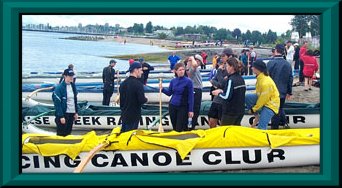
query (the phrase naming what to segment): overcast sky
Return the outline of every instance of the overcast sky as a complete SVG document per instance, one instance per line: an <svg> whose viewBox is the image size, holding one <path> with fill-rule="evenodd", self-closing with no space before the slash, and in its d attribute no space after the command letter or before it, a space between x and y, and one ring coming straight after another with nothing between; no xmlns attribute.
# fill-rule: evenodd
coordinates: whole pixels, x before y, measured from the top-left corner
<svg viewBox="0 0 342 188"><path fill-rule="evenodd" d="M147 25L145 24L151 21L153 25L158 25L167 27L167 28L180 26L184 27L187 26L202 25L213 26L219 29L224 28L231 30L231 31L238 27L243 33L249 29L250 31L257 30L263 33L268 31L270 29L279 35L287 31L292 29L290 22L294 15L23 15L23 24L48 24L52 26L76 26L80 23L84 26L88 24L96 24L103 25L107 23L112 26L116 24L126 28L133 25L135 23Z"/></svg>

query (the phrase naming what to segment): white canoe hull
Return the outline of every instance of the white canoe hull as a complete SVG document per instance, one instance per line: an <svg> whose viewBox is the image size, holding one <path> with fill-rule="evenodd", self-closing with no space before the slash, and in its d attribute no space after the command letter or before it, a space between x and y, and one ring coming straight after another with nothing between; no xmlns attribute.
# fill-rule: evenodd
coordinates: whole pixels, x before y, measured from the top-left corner
<svg viewBox="0 0 342 188"><path fill-rule="evenodd" d="M102 103L103 98L103 94L101 93L85 93L79 92L77 96L78 100L81 101L96 102L100 102ZM34 99L37 100L49 101L52 101L52 92L39 92L31 97ZM159 103L159 93L145 93L146 98L148 99L148 103ZM211 100L211 95L208 93L210 92L203 92L202 95L202 100ZM170 98L170 97L164 94L162 94L162 102L169 102ZM25 98L32 92L22 92L22 97ZM114 93L111 98L111 102L112 100L114 103L115 98L117 95L118 94Z"/></svg>
<svg viewBox="0 0 342 188"><path fill-rule="evenodd" d="M120 116L99 116L79 116L75 122L73 126L73 130L86 130L90 131L94 129L105 129L110 130L117 127L121 126L121 120ZM287 116L290 128L320 128L320 114L289 114ZM22 131L28 133L46 133L44 132L39 132L39 128L57 128L54 120L56 116L42 116L30 122L33 126L23 126ZM142 115L138 129L148 129L157 130L159 123L159 115ZM209 129L208 120L208 115L200 115L198 119L199 124L195 129ZM250 126L254 120L254 116L245 114L241 122L241 126ZM162 118L162 123L164 130L173 130L169 115ZM27 116L23 118L28 121L35 116Z"/></svg>
<svg viewBox="0 0 342 188"><path fill-rule="evenodd" d="M101 93L95 93L79 92L77 96L79 102L80 101L84 101L102 103L103 97L102 91ZM52 101L52 92L38 92L31 97L35 100L49 101ZM153 92L145 92L145 95L148 100L147 103L159 103L160 99L159 98L159 93ZM202 101L207 101L211 100L211 96L209 91L205 91L203 92L202 93ZM161 100L164 104L165 103L169 102L171 97L168 96L164 94L162 94L161 96ZM31 92L22 92L22 97L25 98L31 94ZM117 95L117 93L113 93L113 94L110 101L114 102L115 99ZM250 93L255 92L255 90L247 90L246 93Z"/></svg>
<svg viewBox="0 0 342 188"><path fill-rule="evenodd" d="M268 147L230 148L217 148L195 149L182 161L175 150L163 150L117 151L101 151L94 155L83 171L85 173L90 173L135 172L166 172L189 171L201 171L247 169L270 168L313 165L320 165L320 145L302 145L300 146L288 146L271 149ZM61 155L49 157L44 157L37 154L22 154L21 158L22 164L21 168L23 173L72 173L79 164L81 160L87 156L88 152L82 152L74 161L65 155Z"/></svg>

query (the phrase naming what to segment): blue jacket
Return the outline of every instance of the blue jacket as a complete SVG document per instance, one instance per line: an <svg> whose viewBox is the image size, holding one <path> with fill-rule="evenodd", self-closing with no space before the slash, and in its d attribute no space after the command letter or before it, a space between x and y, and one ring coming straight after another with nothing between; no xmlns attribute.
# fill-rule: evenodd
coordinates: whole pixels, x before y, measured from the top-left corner
<svg viewBox="0 0 342 188"><path fill-rule="evenodd" d="M67 108L67 95L66 84L64 80L58 85L57 85L53 93L52 92L52 97L54 104L55 110L55 114L56 118L62 118L66 112ZM71 83L71 84L74 94L75 107L76 113L78 112L77 99L77 92L76 87L74 83Z"/></svg>
<svg viewBox="0 0 342 188"><path fill-rule="evenodd" d="M194 100L194 92L193 85L192 81L188 78L184 76L182 77L177 77L172 79L170 83L169 88L163 88L162 91L165 94L169 96L173 95L172 96L170 100L170 103L175 106L187 106L188 108L188 112L193 112Z"/></svg>
<svg viewBox="0 0 342 188"><path fill-rule="evenodd" d="M267 63L267 68L270 76L273 80L275 83L277 87L279 92L280 98L285 98L287 94L292 95L292 85L293 81L292 68L289 62L284 59L283 56L275 56L274 58Z"/></svg>

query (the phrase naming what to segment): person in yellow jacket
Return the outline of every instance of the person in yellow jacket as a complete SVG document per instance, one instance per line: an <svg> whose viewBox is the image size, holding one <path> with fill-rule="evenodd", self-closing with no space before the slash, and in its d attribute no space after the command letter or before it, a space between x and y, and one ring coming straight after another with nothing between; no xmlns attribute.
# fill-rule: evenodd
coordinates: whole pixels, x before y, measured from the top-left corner
<svg viewBox="0 0 342 188"><path fill-rule="evenodd" d="M215 69L219 58L219 55L216 53L215 53L212 59L212 65L213 69Z"/></svg>
<svg viewBox="0 0 342 188"><path fill-rule="evenodd" d="M252 127L258 122L257 128L260 129L266 130L269 122L274 115L279 113L278 112L280 104L279 92L274 82L267 72L267 68L265 63L261 60L256 60L253 64L252 70L254 74L256 74L257 79L256 86L256 93L251 94L247 94L245 98L246 105L249 110L249 113L255 115L255 120Z"/></svg>

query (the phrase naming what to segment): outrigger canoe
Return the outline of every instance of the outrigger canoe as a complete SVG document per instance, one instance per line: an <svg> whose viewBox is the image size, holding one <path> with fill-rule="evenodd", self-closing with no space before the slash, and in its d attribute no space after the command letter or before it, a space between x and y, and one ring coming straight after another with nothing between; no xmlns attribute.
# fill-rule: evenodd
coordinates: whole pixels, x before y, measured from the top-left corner
<svg viewBox="0 0 342 188"><path fill-rule="evenodd" d="M74 130L93 130L112 129L121 126L121 112L119 107L88 105L83 104L79 111L79 116L73 125ZM320 127L320 103L285 103L284 108L287 118L289 124L282 128L315 128ZM43 129L46 128L56 128L55 119L53 107L36 105L38 106L22 108L23 126L23 132L34 133L38 133L37 128ZM140 120L139 129L151 129L156 130L159 126L155 126L160 120L159 106L155 105L144 105L142 109L142 116ZM209 129L208 120L208 113L211 105L211 101L203 101L201 105L200 114L198 120L199 125L196 126L196 129ZM162 106L162 125L165 130L172 130L172 127L167 106ZM248 114L246 108L246 112L242 120L241 124L245 126L250 126L253 122L254 116Z"/></svg>
<svg viewBox="0 0 342 188"><path fill-rule="evenodd" d="M37 89L49 87L54 86L54 88L57 84L57 80L54 81L50 79L24 79L22 85L22 92L31 92ZM103 88L103 84L102 80L98 79L93 79L87 78L89 79L77 79L76 84L75 84L78 90L82 90L85 88L97 88L101 89ZM246 78L244 78L246 86L255 86L256 82L256 77L254 76L243 76ZM147 86L149 87L153 87L158 88L159 86L159 79L148 79L147 82ZM204 88L210 87L213 85L209 82L209 78L208 77L202 79L203 83L202 84ZM163 87L168 87L170 83L171 79L163 79L162 82ZM118 87L117 86L117 83L115 81L114 88ZM122 82L123 80L119 81Z"/></svg>
<svg viewBox="0 0 342 188"><path fill-rule="evenodd" d="M166 172L189 171L201 171L268 168L314 165L320 165L320 128L309 129L261 130L238 126L226 126L212 129L181 132L174 131L162 133L151 131L135 130L119 134L120 128L115 129L108 135L98 135L93 131L81 136L70 135L65 137L43 135L45 134L22 134L22 143L21 168L22 173L74 173L76 168L85 161L89 151L97 147L100 148L85 165L83 172L88 173L138 172Z"/></svg>
<svg viewBox="0 0 342 188"><path fill-rule="evenodd" d="M103 96L103 90L102 85L93 85L95 86L89 85L91 86L81 86L77 87L78 93L77 98L82 101L97 102L102 102ZM146 85L148 86L144 86L145 95L148 100L148 103L158 103L159 101L159 87L153 87ZM53 89L47 89L49 90L40 91L31 96L36 100L51 101L52 99L52 93ZM210 87L204 87L202 90L202 100L211 100L210 89ZM162 94L161 101L165 103L169 101L170 97L164 94ZM22 97L26 98L32 94L31 89L30 92L26 91L22 91ZM247 93L254 92L255 90L255 86L251 86L247 87ZM112 98L115 98L117 94L117 87L115 87L113 93ZM45 88L40 88L43 89Z"/></svg>

